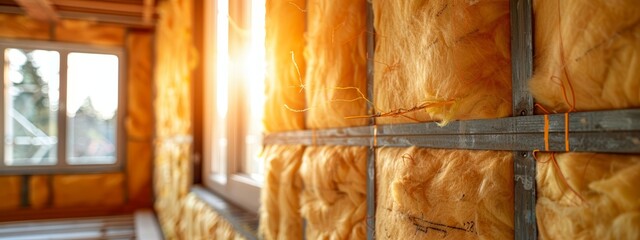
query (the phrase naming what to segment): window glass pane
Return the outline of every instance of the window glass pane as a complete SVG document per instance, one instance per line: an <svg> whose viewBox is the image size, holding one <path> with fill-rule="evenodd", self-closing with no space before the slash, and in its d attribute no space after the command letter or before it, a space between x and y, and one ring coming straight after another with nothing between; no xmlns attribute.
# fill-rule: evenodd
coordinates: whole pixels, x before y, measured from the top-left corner
<svg viewBox="0 0 640 240"><path fill-rule="evenodd" d="M229 69L228 33L229 29L228 14L228 1L217 1L217 6L216 43L216 65L217 63L216 72L215 90L216 98L216 109L214 117L213 138L213 149L211 167L211 172L220 176L226 174L226 166L228 146L227 127L227 119L229 99L228 91L229 91Z"/></svg>
<svg viewBox="0 0 640 240"><path fill-rule="evenodd" d="M72 164L111 164L116 162L117 138L117 125L118 91L118 56L106 54L71 53L68 55L67 102L67 163Z"/></svg>
<svg viewBox="0 0 640 240"><path fill-rule="evenodd" d="M29 50L9 48L4 51L5 63L5 75L4 84L5 88L4 111L4 141L5 153L4 160L6 165L52 165L56 163L57 155L57 117L59 98L59 68L60 60L59 53L55 51Z"/></svg>
<svg viewBox="0 0 640 240"><path fill-rule="evenodd" d="M252 70L248 73L246 94L248 101L248 116L246 129L248 134L245 137L245 157L243 165L244 171L256 180L262 180L264 172L264 162L258 156L262 147L262 122L265 100L265 91L264 87L266 71L265 40L265 0L253 0L251 7L251 40L249 60L249 66L252 66Z"/></svg>

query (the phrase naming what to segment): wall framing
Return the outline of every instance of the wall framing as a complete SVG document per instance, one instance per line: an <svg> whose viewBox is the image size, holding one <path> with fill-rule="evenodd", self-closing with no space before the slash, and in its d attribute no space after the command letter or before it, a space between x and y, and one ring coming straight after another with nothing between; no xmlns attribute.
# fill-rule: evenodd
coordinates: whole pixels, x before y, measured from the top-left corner
<svg viewBox="0 0 640 240"><path fill-rule="evenodd" d="M376 125L373 117L370 126L284 132L267 134L264 139L264 144L340 145L345 146L369 146L367 165L367 239L375 239L375 159L374 148L381 146L406 147L412 146L438 148L478 150L507 150L514 152L514 239L538 239L535 211L536 203L536 162L532 154L533 149L545 149L545 145L549 145L548 152L565 152L565 136L571 146L570 152L640 153L640 109L625 109L606 111L595 111L548 115L548 124L543 115L533 115L534 100L528 90L527 83L533 73L533 23L532 0L511 0L510 4L513 116L508 118L455 121L442 128L435 123ZM369 57L367 61L367 95L372 101L373 85L373 60L375 45L372 4L367 2L367 51ZM372 107L368 105L368 111L371 112ZM550 136L545 143L545 135Z"/></svg>

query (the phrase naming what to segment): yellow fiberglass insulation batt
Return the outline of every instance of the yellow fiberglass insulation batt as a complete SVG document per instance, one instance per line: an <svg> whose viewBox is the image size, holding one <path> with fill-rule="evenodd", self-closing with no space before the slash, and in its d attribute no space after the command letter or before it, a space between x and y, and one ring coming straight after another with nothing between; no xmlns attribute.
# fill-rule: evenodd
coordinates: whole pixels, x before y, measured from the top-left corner
<svg viewBox="0 0 640 240"><path fill-rule="evenodd" d="M535 72L528 85L534 97L548 112L560 112L631 108L640 106L640 69L638 65L640 54L640 5L637 1L627 0L610 1L602 0L587 1L571 0L534 0ZM554 162L549 154L539 155L537 167L537 199L536 211L540 236L544 239L640 239L640 211L640 192L634 184L640 181L640 156L586 153L556 154Z"/></svg>
<svg viewBox="0 0 640 240"><path fill-rule="evenodd" d="M261 237L265 239L299 239L303 238L303 234L302 217L300 213L300 197L302 190L302 180L299 173L300 166L302 162L302 155L305 148L302 146L284 146L272 145L265 148L262 153L266 166L266 173L264 185L262 188L261 197L260 219L259 230Z"/></svg>
<svg viewBox="0 0 640 240"><path fill-rule="evenodd" d="M239 240L244 239L239 233L238 235L231 224L230 224L219 214L206 203L205 203L192 193L190 193L185 198L183 202L181 220L179 224L180 232L178 239L230 239Z"/></svg>
<svg viewBox="0 0 640 240"><path fill-rule="evenodd" d="M379 112L401 112L407 110L415 110L401 116L379 118L378 123L390 123L424 121L439 121L445 124L450 120L492 118L509 116L511 112L510 26L509 21L509 0L441 0L429 1L425 0L405 1L377 0L373 2L376 43L374 66L374 100Z"/></svg>
<svg viewBox="0 0 640 240"><path fill-rule="evenodd" d="M304 10L306 0L293 0L289 1L277 0L268 0L266 4L266 55L268 63L265 87L266 98L263 123L266 132L271 132L291 130L299 130L304 128L304 113L288 110L285 106L299 110L305 108L305 92L301 90L301 84L305 75L306 63L303 52L305 46L304 37L306 17Z"/></svg>
<svg viewBox="0 0 640 240"><path fill-rule="evenodd" d="M308 109L306 121L307 127L312 129L334 127L358 126L367 124L368 118L345 119L346 117L361 116L366 114L366 102L364 98L366 94L367 71L366 62L366 9L365 0L334 1L320 0L308 0L308 37L305 55L307 63L305 87Z"/></svg>
<svg viewBox="0 0 640 240"><path fill-rule="evenodd" d="M529 85L534 98L549 111L566 112L570 110L582 111L639 107L640 103L640 18L640 3L635 0L594 0L590 1L574 0L534 0L535 71Z"/></svg>
<svg viewBox="0 0 640 240"><path fill-rule="evenodd" d="M348 147L324 146L322 147L307 147L304 153L300 170L304 188L302 192L301 203L301 213L306 222L306 228L305 235L307 239L366 239L366 225L365 221L367 208L366 203L366 165L367 147Z"/></svg>
<svg viewBox="0 0 640 240"><path fill-rule="evenodd" d="M640 181L640 155L623 155L584 153L566 153L556 155L557 165L550 159L550 154L538 156L537 173L537 190L538 198L536 206L536 212L540 236L544 239L640 239L640 192L637 185Z"/></svg>
<svg viewBox="0 0 640 240"><path fill-rule="evenodd" d="M429 149L411 147L413 148L384 148L377 150L376 171L377 196L376 201L376 237L380 239L513 239L514 234L513 185L513 165L512 152Z"/></svg>

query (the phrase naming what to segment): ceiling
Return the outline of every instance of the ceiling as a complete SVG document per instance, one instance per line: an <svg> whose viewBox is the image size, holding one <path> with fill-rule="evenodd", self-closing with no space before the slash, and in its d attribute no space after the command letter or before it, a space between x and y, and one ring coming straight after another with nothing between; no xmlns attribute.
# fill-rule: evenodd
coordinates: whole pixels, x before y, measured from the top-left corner
<svg viewBox="0 0 640 240"><path fill-rule="evenodd" d="M122 24L141 27L152 27L155 21L155 10L156 0L0 0L0 13L26 14L33 18L44 21L56 21L60 19L82 19L102 22Z"/></svg>

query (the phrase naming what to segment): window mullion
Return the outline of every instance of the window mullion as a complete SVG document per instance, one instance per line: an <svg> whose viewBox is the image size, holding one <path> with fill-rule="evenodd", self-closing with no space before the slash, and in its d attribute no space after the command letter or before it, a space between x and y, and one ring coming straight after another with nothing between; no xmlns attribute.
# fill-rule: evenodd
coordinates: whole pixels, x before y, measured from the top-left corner
<svg viewBox="0 0 640 240"><path fill-rule="evenodd" d="M64 50L60 52L60 67L59 72L60 76L59 84L60 82L59 91L59 98L58 121L58 140L57 144L58 150L58 159L56 163L56 166L64 168L64 167L68 166L67 159L67 144L66 137L67 133L66 129L67 125L67 86L68 56L69 52Z"/></svg>

